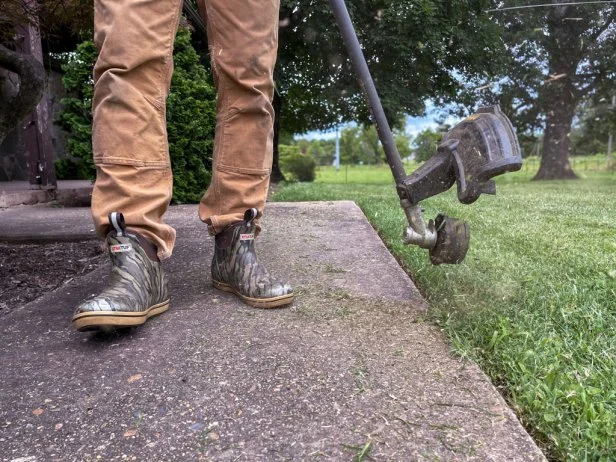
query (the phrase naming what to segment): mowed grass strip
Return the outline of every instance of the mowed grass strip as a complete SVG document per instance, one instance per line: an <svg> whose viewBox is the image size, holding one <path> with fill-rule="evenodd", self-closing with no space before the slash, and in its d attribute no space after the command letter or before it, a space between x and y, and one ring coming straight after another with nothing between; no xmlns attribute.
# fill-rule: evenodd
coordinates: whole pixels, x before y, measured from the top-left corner
<svg viewBox="0 0 616 462"><path fill-rule="evenodd" d="M402 245L401 234L406 225L387 167L344 167L338 172L328 167L319 169L316 183L287 185L279 189L273 200L286 201L350 199L357 202L393 252L406 268L430 303L434 319L444 328L457 352L476 361L501 390L548 456L556 460L616 460L616 173L607 171L592 159L575 161L582 179L574 181L530 182L534 171L531 167L497 180L497 197L483 195L475 204L466 207L458 202L454 190L424 202L426 218L433 218L439 212L468 221L471 227L471 247L464 263L456 266L430 266L426 250Z"/></svg>

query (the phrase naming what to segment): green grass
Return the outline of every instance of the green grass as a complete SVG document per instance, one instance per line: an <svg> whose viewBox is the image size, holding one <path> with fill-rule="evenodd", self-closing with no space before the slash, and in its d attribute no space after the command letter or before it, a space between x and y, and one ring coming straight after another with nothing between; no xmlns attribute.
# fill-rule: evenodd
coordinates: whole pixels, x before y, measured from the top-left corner
<svg viewBox="0 0 616 462"><path fill-rule="evenodd" d="M316 183L338 184L371 184L376 185L393 184L393 178L389 166L386 164L375 166L343 165L338 172L334 167L319 167L317 174ZM405 167L408 172L417 167L417 164L406 164Z"/></svg>
<svg viewBox="0 0 616 462"><path fill-rule="evenodd" d="M403 264L429 302L435 320L444 327L456 352L476 361L501 390L526 426L551 459L560 460L614 460L616 456L616 172L604 171L605 158L575 160L579 181L530 182L537 165L532 161L521 171L498 178L497 197L483 195L474 205L465 206L457 202L454 190L424 202L426 217L432 218L439 212L468 221L471 227L471 246L463 265L431 267L426 250L402 245L401 235L406 224L387 168L363 167L343 168L338 172L331 168L320 168L315 184L292 184L281 187L274 198L281 201L350 199L357 202L393 252Z"/></svg>

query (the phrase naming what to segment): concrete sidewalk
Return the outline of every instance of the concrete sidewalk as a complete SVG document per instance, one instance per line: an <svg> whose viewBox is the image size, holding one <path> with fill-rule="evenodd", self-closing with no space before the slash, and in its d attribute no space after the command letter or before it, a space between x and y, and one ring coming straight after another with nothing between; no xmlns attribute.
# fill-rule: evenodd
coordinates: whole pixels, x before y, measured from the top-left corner
<svg viewBox="0 0 616 462"><path fill-rule="evenodd" d="M0 461L128 460L177 461L204 460L245 461L265 460L354 460L363 448L373 460L444 460L511 461L544 460L541 453L489 381L474 364L452 356L440 330L424 320L426 306L413 284L389 253L357 206L351 202L319 203L269 204L259 245L261 257L273 273L289 276L298 298L289 310L255 310L210 287L209 265L214 243L198 220L194 206L172 207L167 220L178 229L178 245L166 268L170 276L171 310L140 328L111 336L75 333L69 325L74 305L97 289L106 277L107 267L99 269L5 316L0 323ZM44 214L23 208L20 217L46 215L36 223L64 223L66 231L78 234L91 229L88 209L47 209ZM6 212L1 213L0 239L7 230Z"/></svg>

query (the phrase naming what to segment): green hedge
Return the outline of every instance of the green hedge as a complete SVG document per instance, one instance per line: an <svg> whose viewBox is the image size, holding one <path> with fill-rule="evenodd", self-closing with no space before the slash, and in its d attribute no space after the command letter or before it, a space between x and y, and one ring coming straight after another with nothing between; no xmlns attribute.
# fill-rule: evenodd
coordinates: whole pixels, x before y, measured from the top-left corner
<svg viewBox="0 0 616 462"><path fill-rule="evenodd" d="M198 202L211 180L211 166L216 115L215 90L209 74L199 61L199 56L191 45L189 29L181 28L176 36L174 50L174 72L169 96L167 102L167 125L169 148L174 179L173 201L177 203ZM92 70L98 53L92 41L84 41L70 57L63 67L64 73L63 82L67 91L71 96L62 100L64 108L56 122L68 135L67 149L69 156L56 162L56 172L59 179L94 179L96 174L92 159L91 129L92 119L91 111L92 91Z"/></svg>

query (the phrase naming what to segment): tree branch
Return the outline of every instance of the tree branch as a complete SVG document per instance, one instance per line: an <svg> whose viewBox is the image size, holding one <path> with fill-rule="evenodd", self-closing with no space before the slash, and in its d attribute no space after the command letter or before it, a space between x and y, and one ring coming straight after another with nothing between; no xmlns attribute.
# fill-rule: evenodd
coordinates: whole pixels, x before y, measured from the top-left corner
<svg viewBox="0 0 616 462"><path fill-rule="evenodd" d="M615 17L611 16L602 27L599 27L595 32L595 33L590 36L583 48L583 53L586 55L589 48L610 26L614 21Z"/></svg>
<svg viewBox="0 0 616 462"><path fill-rule="evenodd" d="M591 35L590 39L593 41L597 40L605 30L607 30L609 27L614 21L614 16L613 16L608 19L604 25L604 26L600 27L595 33Z"/></svg>

